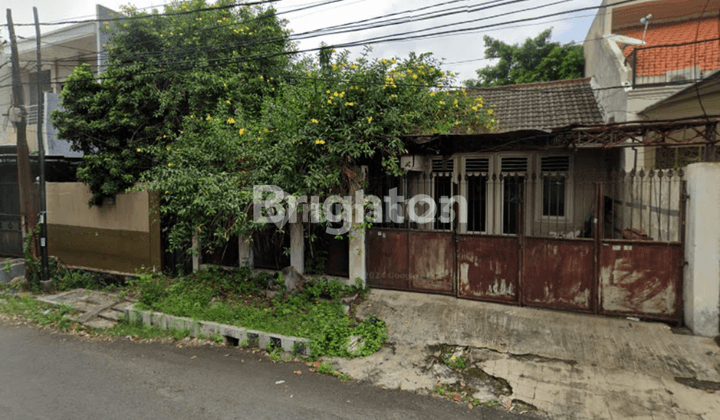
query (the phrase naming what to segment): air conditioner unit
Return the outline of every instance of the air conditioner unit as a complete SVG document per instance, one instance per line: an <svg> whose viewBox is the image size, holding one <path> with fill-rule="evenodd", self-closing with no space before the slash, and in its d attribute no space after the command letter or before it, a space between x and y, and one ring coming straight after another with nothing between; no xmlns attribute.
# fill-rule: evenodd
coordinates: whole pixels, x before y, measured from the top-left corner
<svg viewBox="0 0 720 420"><path fill-rule="evenodd" d="M422 156L413 155L409 156L400 156L400 165L401 169L407 172L411 171L430 172L430 160L428 156Z"/></svg>

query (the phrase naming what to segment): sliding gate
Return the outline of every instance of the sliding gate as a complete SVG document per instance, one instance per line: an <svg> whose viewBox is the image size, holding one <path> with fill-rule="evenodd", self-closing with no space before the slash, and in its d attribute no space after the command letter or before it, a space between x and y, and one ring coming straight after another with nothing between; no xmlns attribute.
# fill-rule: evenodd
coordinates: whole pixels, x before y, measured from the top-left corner
<svg viewBox="0 0 720 420"><path fill-rule="evenodd" d="M478 171L459 174L449 169L394 180L376 193L387 193L392 188L400 191L405 203L396 207L395 220L386 219L367 233L368 283L371 287L452 295L458 298L599 314L637 316L650 319L682 321L681 296L683 261L684 202L682 172L667 170L610 173L569 171L557 159L537 173L510 170L493 173L490 167L464 162L464 167ZM437 201L436 218L441 214L440 199L454 195L465 197L467 206L466 221L414 223L408 216L408 199L422 193ZM428 214L428 205L417 204L414 214ZM445 209L460 214L460 204L452 203ZM517 165L499 169L524 169ZM566 169L555 173L549 169Z"/></svg>

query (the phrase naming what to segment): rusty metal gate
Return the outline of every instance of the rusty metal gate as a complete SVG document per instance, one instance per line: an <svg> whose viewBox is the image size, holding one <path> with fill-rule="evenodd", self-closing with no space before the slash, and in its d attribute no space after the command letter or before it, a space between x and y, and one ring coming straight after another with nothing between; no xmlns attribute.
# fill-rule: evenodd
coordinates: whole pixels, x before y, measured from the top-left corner
<svg viewBox="0 0 720 420"><path fill-rule="evenodd" d="M433 171L387 181L373 193L387 195L393 190L406 201L394 210L387 204L386 215L396 213L395 220L385 219L370 230L367 239L368 284L372 287L454 295L459 298L608 315L631 315L645 318L680 322L683 318L681 297L683 261L684 197L682 171L664 170L617 172L575 170L567 156L552 156L537 159L536 172L528 159L512 156L508 158L457 159L442 164L433 162ZM438 220L416 223L410 220L408 206L409 198L419 194L440 201L443 197L460 196L466 199L466 221L446 222ZM415 214L428 214L428 205L410 201L418 209ZM449 209L459 214L459 204L451 202Z"/></svg>

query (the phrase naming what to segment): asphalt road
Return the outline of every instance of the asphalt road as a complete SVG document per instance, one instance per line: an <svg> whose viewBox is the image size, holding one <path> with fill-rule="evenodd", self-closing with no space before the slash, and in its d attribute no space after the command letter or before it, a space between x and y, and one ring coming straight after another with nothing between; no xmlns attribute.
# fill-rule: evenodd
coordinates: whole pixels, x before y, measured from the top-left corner
<svg viewBox="0 0 720 420"><path fill-rule="evenodd" d="M476 408L470 411L466 406L412 393L381 389L365 383L344 383L332 377L309 373L307 365L295 363L272 363L263 357L242 349L213 347L179 348L171 344L141 344L125 340L110 342L94 342L79 339L69 335L38 330L24 326L12 326L0 322L0 420L46 419L61 420L104 419L385 419L527 419L527 417L491 408ZM302 375L293 374L293 370L302 370Z"/></svg>

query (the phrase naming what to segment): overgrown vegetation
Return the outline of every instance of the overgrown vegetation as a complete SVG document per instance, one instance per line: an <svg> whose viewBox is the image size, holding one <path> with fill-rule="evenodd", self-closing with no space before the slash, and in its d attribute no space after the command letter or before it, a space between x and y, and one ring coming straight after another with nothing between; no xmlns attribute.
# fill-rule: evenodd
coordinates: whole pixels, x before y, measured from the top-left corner
<svg viewBox="0 0 720 420"><path fill-rule="evenodd" d="M310 338L310 350L314 356L362 357L373 353L379 349L387 338L387 324L373 316L362 322L346 314L340 299L352 295L362 296L368 291L360 286L347 286L334 280L320 279L306 283L295 295L279 293L271 298L265 297L265 291L278 280L267 274L254 275L247 269L229 273L219 269L209 269L181 278L174 279L154 273L144 274L129 283L134 293L140 296L138 307L167 314L240 326L245 328L292 336ZM360 349L351 353L347 347L351 335L361 337L364 344ZM284 285L275 286L282 292Z"/></svg>

